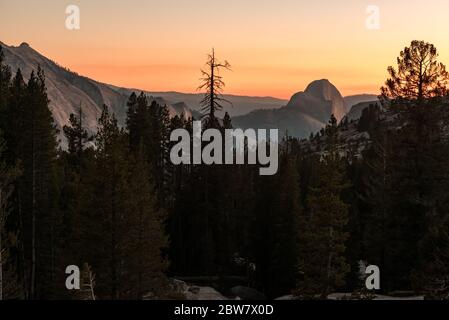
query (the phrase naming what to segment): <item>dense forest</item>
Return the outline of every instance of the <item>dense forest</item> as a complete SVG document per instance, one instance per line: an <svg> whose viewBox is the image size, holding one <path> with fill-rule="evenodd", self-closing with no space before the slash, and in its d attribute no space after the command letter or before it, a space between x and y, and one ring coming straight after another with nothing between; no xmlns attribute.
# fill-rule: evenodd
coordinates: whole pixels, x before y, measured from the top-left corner
<svg viewBox="0 0 449 320"><path fill-rule="evenodd" d="M95 135L90 135L83 125L82 105L62 131L69 148L61 149L49 106L43 70L38 66L27 80L19 69L15 73L0 58L0 299L151 299L182 298L170 284L173 278L214 279L212 284L224 293L232 285L238 284L254 288L270 299L291 293L301 298L322 298L335 291L353 292L359 298L365 294L359 264L375 264L381 269L381 292L409 291L437 299L449 298L449 124L448 75L433 45L414 40L399 56L397 68L389 67L390 76L380 94L380 104L365 109L360 120L350 123L331 118L327 126L305 141L285 135L279 145L279 170L275 176L260 176L257 165L173 165L170 161L170 132L180 127L192 131L192 120L181 116L170 117L167 108L151 101L144 93L132 94L128 99L126 127L121 128L105 104ZM221 95L224 83L218 70L231 68L227 62L220 63L212 52L200 87L206 91L202 106L204 128L232 129L232 117L217 118L214 113L226 103ZM82 289L71 292L65 288L66 268L69 264L82 267ZM370 136L354 149L341 138L351 125Z"/></svg>

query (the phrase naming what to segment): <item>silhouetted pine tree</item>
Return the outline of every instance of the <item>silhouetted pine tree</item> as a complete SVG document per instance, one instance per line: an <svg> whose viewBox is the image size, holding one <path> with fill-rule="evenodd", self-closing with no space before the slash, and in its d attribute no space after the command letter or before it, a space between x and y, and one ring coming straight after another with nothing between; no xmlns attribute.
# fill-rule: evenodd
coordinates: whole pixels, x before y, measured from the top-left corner
<svg viewBox="0 0 449 320"><path fill-rule="evenodd" d="M223 101L232 105L232 104L222 96L222 92L225 85L223 78L220 73L221 69L226 69L230 70L231 68L230 64L226 61L222 62L218 61L215 55L215 50L212 48L212 53L208 55L208 58L206 64L209 70L205 71L201 70L202 75L201 84L197 90L206 90L205 95L200 104L201 104L203 115L206 121L206 128L219 128L219 123L216 117L216 111L221 111L223 107Z"/></svg>
<svg viewBox="0 0 449 320"><path fill-rule="evenodd" d="M128 195L123 192L126 185L126 177L128 169L127 158L127 145L126 137L119 128L115 116L110 114L107 106L104 106L99 122L99 126L96 138L97 149L95 155L95 166L92 173L93 177L91 189L93 193L90 195L88 212L90 219L86 222L92 224L89 236L90 242L96 244L94 250L90 251L87 261L90 261L97 274L97 294L101 297L112 299L126 298L123 289L126 281L123 277L124 268L124 241L128 230L122 226L126 226L125 199Z"/></svg>
<svg viewBox="0 0 449 320"><path fill-rule="evenodd" d="M437 61L438 55L436 48L431 44L420 41L414 41L402 51L398 60L398 72L393 67L388 68L391 76L382 90L383 105L397 119L398 129L392 131L389 139L392 143L391 148L391 183L393 187L391 191L391 214L387 216L388 232L388 248L386 260L387 273L392 279L389 286L404 289L424 286L418 279L426 278L425 265L431 267L430 261L437 255L430 244L439 242L443 243L447 240L442 232L436 226L445 224L446 215L441 208L447 200L447 195L443 190L447 188L447 169L443 159L447 157L447 142L444 141L442 116L445 112L446 104L442 98L447 93L448 75L445 66ZM435 270L428 275L435 274Z"/></svg>
<svg viewBox="0 0 449 320"><path fill-rule="evenodd" d="M341 196L344 189L348 187L344 173L344 163L338 152L338 135L335 117L332 117L325 131L327 142L327 148L326 153L318 163L318 174L316 184L312 185L307 195L306 204L306 210L300 215L298 232L299 262L298 268L299 278L297 291L299 295L310 296L320 295L324 296L339 287L345 284L345 277L350 268L345 259L346 242L348 238L346 228L348 221L348 206L342 201Z"/></svg>
<svg viewBox="0 0 449 320"><path fill-rule="evenodd" d="M84 150L88 142L92 140L87 131L83 125L83 118L82 107L80 104L78 111L78 115L70 114L69 121L69 126L63 126L63 132L68 144L68 153L74 156L81 157ZM80 160L78 158L78 163Z"/></svg>
<svg viewBox="0 0 449 320"><path fill-rule="evenodd" d="M391 66L387 69L391 77L386 82L384 87L381 88L381 99L384 104L393 101L405 102L410 101L417 101L421 102L425 99L447 95L447 87L449 79L449 74L443 64L437 61L439 55L437 50L434 45L423 41L413 40L409 47L405 47L401 52L397 60L397 69Z"/></svg>
<svg viewBox="0 0 449 320"><path fill-rule="evenodd" d="M88 231L90 224L89 218L86 214L86 208L88 200L88 195L90 191L89 184L90 179L89 174L94 171L89 169L93 166L94 160L93 149L87 145L92 139L87 132L83 125L83 114L80 106L78 114L71 114L69 120L69 125L63 127L64 134L68 147L67 151L61 152L58 161L58 166L60 173L60 177L59 186L60 190L59 203L59 209L61 218L60 236L64 242L64 252L59 255L59 262L61 266L65 266L73 264L80 266L88 257L90 239ZM63 271L58 272L58 282L64 295L67 293L64 286L66 274Z"/></svg>
<svg viewBox="0 0 449 320"><path fill-rule="evenodd" d="M7 127L7 120L10 120L6 117L7 111L7 105L10 87L11 78L12 76L10 67L4 64L4 55L3 50L0 44L0 114L2 114L0 121L0 129L4 131Z"/></svg>
<svg viewBox="0 0 449 320"><path fill-rule="evenodd" d="M149 111L148 98L142 91L138 97L134 92L133 92L129 98L127 104L128 109L127 114L127 127L129 135L129 143L131 150L137 150L142 144L146 149L151 149L150 147L153 143L152 130L151 115ZM145 151L149 153L149 150Z"/></svg>
<svg viewBox="0 0 449 320"><path fill-rule="evenodd" d="M19 215L18 219L19 233L24 250L24 264L29 298L51 297L54 283L55 265L56 233L57 221L56 204L57 194L55 171L56 147L56 131L51 113L48 107L49 102L46 94L45 79L43 72L39 67L37 73L32 72L31 76L26 86L19 71L16 76L11 87L10 100L7 113L11 120L8 141L8 146L11 150L13 157L19 160L23 168L23 174L18 182Z"/></svg>
<svg viewBox="0 0 449 320"><path fill-rule="evenodd" d="M414 271L410 272L404 264L405 274L412 274L412 285L416 288L421 288L426 285L423 279L441 276L445 269L438 271L433 262L443 261L448 262L447 255L443 252L448 250L447 241L449 241L446 230L448 216L446 207L449 199L446 191L449 186L449 175L447 167L448 143L444 140L442 116L445 112L444 109L449 107L440 101L427 101L415 106L406 113L406 123L397 134L397 148L402 151L394 153L394 160L395 168L393 177L398 185L394 194L395 222L402 223L401 231L409 230L410 233L404 234L401 240L405 243L397 248L402 249L401 255ZM404 216L401 219L395 215L400 213ZM402 285L407 285L406 278ZM397 264L393 266L397 270ZM402 191L402 196L398 193Z"/></svg>
<svg viewBox="0 0 449 320"><path fill-rule="evenodd" d="M167 238L165 234L164 225L166 218L165 211L158 209L157 200L157 195L151 182L148 178L150 175L150 167L146 162L142 153L136 153L128 158L129 168L125 192L127 196L125 205L127 218L126 227L128 231L126 243L126 251L125 253L127 284L123 284L128 288L130 297L137 299L141 299L145 296L160 297L165 294L166 286L166 280L164 272L167 268L167 259L162 255L167 246Z"/></svg>
<svg viewBox="0 0 449 320"><path fill-rule="evenodd" d="M374 137L370 148L363 153L362 170L360 177L361 182L358 186L357 194L359 199L366 206L361 206L364 210L360 219L364 219L361 223L363 228L361 237L363 248L357 260L363 260L380 267L383 272L381 280L381 289L387 291L391 282L388 270L387 254L389 246L388 240L390 236L388 222L388 218L391 214L391 194L392 190L391 179L392 174L390 165L391 161L391 148L389 143L388 132L381 130Z"/></svg>
<svg viewBox="0 0 449 320"><path fill-rule="evenodd" d="M17 166L13 167L8 166L4 158L5 144L0 131L0 300L16 298L20 298L23 293L20 285L16 268L17 267L10 255L10 250L12 247L18 245L15 242L17 235L9 232L6 227L7 220L12 208L12 197L14 190L14 183L20 174L20 172Z"/></svg>
<svg viewBox="0 0 449 320"><path fill-rule="evenodd" d="M146 161L143 151L129 152L128 137L123 130L119 128L115 116L110 114L106 105L99 120L99 129L96 137L97 149L95 153L95 167L91 168L93 179L87 182L91 191L88 200L89 204L87 209L89 221L93 225L87 233L87 237L96 245L86 257L96 271L97 277L97 294L100 298L119 299L140 299L145 295L151 293L160 297L164 292L164 277L163 273L166 267L162 252L166 244L166 238L162 222L166 217L157 206L157 197L150 180L151 176L150 165Z"/></svg>
<svg viewBox="0 0 449 320"><path fill-rule="evenodd" d="M3 111L5 116L4 119L9 119L2 124L4 132L4 136L7 146L7 154L6 156L10 164L15 162L19 157L19 152L21 145L23 145L22 137L25 124L21 117L25 112L26 88L26 84L24 80L20 69L18 69L10 85L8 94L3 97L7 97L6 103Z"/></svg>
<svg viewBox="0 0 449 320"><path fill-rule="evenodd" d="M258 178L257 196L255 208L255 220L256 230L254 247L257 279L261 286L262 291L269 297L273 298L288 293L294 288L296 275L297 254L296 241L296 224L299 218L300 208L299 179L297 169L296 156L288 150L289 141L283 141L284 149L281 153L279 161L279 173L274 176L262 176Z"/></svg>
<svg viewBox="0 0 449 320"><path fill-rule="evenodd" d="M142 92L138 97L134 92L130 97L127 104L128 108L127 117L127 127L129 135L129 143L131 150L142 149L147 160L151 167L151 174L154 180L160 206L165 207L168 200L168 181L170 178L169 161L169 150L170 118L167 106L161 106L153 100L150 105L147 96Z"/></svg>

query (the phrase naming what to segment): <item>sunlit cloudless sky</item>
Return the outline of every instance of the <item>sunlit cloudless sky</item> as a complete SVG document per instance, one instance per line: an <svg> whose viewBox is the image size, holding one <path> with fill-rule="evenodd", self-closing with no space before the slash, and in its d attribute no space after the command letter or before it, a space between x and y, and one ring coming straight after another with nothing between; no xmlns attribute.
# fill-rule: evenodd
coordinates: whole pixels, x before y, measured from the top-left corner
<svg viewBox="0 0 449 320"><path fill-rule="evenodd" d="M441 0L240 0L81 0L75 1L53 0L0 0L0 40L10 46L26 42L41 53L76 72L110 84L154 91L172 91L195 92L207 53L214 47L219 58L229 60L234 71L224 73L227 93L288 98L294 93L303 90L311 80L327 78L345 95L360 93L377 93L387 76L386 66L394 64L399 51L415 39L424 40L434 43L440 51L440 61L449 64L449 0ZM66 7L71 4L79 5L81 22L80 30L72 31L65 28ZM368 30L365 23L368 16L367 5L377 5L380 9L380 30Z"/></svg>

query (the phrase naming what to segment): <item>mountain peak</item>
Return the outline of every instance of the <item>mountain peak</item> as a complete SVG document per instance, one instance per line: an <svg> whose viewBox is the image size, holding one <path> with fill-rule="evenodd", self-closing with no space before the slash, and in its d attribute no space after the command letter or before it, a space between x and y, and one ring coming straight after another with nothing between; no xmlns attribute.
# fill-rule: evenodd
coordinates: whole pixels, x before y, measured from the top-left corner
<svg viewBox="0 0 449 320"><path fill-rule="evenodd" d="M322 79L316 80L311 82L309 85L316 84L314 83L321 84L331 84L331 83L328 79L324 78Z"/></svg>
<svg viewBox="0 0 449 320"><path fill-rule="evenodd" d="M346 113L346 109L344 100L337 88L327 79L322 79L311 82L307 87L304 92L299 92L292 96L291 100L289 101L288 106L293 107L298 110L313 117L319 121L320 121L326 124L332 114L340 121Z"/></svg>
<svg viewBox="0 0 449 320"><path fill-rule="evenodd" d="M325 79L320 79L322 80L317 80L310 83L307 87L305 91L305 93L307 93L318 98L326 100L332 100L336 97L340 98L341 96L340 92L338 90L329 80Z"/></svg>

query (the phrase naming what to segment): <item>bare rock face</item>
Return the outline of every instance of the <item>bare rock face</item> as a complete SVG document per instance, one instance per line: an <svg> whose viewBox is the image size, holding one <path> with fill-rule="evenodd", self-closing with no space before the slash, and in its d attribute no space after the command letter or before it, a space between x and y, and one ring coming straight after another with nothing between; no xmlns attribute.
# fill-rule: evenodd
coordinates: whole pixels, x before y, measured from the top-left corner
<svg viewBox="0 0 449 320"><path fill-rule="evenodd" d="M372 101L370 102L362 102L357 104L352 107L345 117L348 121L355 121L360 119L362 115L363 110L364 110L370 106L371 105L375 105L379 103L376 101Z"/></svg>
<svg viewBox="0 0 449 320"><path fill-rule="evenodd" d="M318 80L309 84L304 92L298 92L292 96L286 107L269 110L257 110L243 116L233 118L233 122L234 126L244 128L253 128L278 129L281 135L287 133L292 136L300 138L306 138L313 132L317 132L327 124L332 114L340 121L344 116L346 112L346 108L344 100L337 88L327 80Z"/></svg>
<svg viewBox="0 0 449 320"><path fill-rule="evenodd" d="M303 113L312 117L321 122L325 123L329 120L331 115L333 114L339 122L343 118L346 112L346 107L343 98L337 88L326 79L322 79L313 82L309 84L304 92L300 92L292 96L292 97L287 106L288 107L298 109Z"/></svg>
<svg viewBox="0 0 449 320"><path fill-rule="evenodd" d="M347 96L343 98L345 102L346 106L346 112L349 113L353 106L354 106L361 103L368 102L374 102L372 101L378 102L378 95L372 94L357 94L355 95Z"/></svg>
<svg viewBox="0 0 449 320"><path fill-rule="evenodd" d="M60 66L54 62L48 59L33 49L26 42L17 47L2 45L5 55L5 63L11 67L14 74L20 68L26 82L32 71L37 69L38 64L43 69L46 77L46 81L47 93L50 100L50 108L56 123L60 129L68 123L70 113L76 113L81 104L84 116L84 122L88 128L93 130L96 127L97 119L101 113L103 103L108 104L119 120L122 124L126 113L123 107L124 102L126 106L126 101L127 97L122 93L115 89L85 77L80 76Z"/></svg>
<svg viewBox="0 0 449 320"><path fill-rule="evenodd" d="M44 70L46 81L47 92L50 102L49 106L57 126L60 129L69 122L69 117L71 113L78 113L79 106L82 106L83 116L83 121L89 131L94 134L104 103L108 106L111 113L114 113L117 118L119 125L124 126L126 118L126 103L130 95L133 91L140 92L140 90L134 90L122 88L99 82L70 71L36 51L25 42L16 47L6 45L1 43L5 56L5 63L11 67L13 73L20 69L26 82L32 71L37 69L38 65ZM182 115L187 118L192 116L191 111L186 104L179 103L175 103L163 98L152 97L153 100L162 105L167 105L171 116ZM60 135L62 144L64 147L64 141Z"/></svg>

